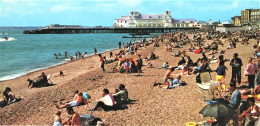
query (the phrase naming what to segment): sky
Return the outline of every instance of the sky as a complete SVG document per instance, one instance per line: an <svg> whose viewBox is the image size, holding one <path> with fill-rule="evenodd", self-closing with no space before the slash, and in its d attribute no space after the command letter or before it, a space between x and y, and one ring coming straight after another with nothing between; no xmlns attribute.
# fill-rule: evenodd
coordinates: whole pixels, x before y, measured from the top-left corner
<svg viewBox="0 0 260 126"><path fill-rule="evenodd" d="M139 12L142 14L163 14L167 10L171 11L171 14L174 19L195 19L198 21L208 21L210 18L214 21L222 21L220 22L230 21L233 16L241 16L241 10L248 9L260 9L260 0L0 0L0 26L46 26L52 24L72 25L95 26L112 26L116 18L120 18L122 16L127 16L130 11L134 10Z"/></svg>

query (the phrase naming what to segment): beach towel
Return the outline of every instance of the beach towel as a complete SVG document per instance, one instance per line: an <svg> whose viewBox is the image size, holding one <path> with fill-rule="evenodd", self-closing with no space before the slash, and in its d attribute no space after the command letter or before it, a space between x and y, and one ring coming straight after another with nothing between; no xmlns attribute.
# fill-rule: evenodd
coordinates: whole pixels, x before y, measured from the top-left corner
<svg viewBox="0 0 260 126"><path fill-rule="evenodd" d="M201 53L202 49L198 49L193 52L197 54L200 53Z"/></svg>

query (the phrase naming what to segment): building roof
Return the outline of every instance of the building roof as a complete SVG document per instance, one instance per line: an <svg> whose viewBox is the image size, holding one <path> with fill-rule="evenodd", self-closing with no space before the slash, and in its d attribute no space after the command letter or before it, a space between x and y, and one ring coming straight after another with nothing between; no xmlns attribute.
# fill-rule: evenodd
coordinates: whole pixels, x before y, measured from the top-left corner
<svg viewBox="0 0 260 126"><path fill-rule="evenodd" d="M165 15L163 14L141 14L141 19L165 19Z"/></svg>
<svg viewBox="0 0 260 126"><path fill-rule="evenodd" d="M190 23L191 21L195 22L197 20L193 19L175 19L175 20L176 23L180 23L184 21L186 23Z"/></svg>
<svg viewBox="0 0 260 126"><path fill-rule="evenodd" d="M126 21L130 19L130 17L128 16L123 16L117 19L118 20Z"/></svg>

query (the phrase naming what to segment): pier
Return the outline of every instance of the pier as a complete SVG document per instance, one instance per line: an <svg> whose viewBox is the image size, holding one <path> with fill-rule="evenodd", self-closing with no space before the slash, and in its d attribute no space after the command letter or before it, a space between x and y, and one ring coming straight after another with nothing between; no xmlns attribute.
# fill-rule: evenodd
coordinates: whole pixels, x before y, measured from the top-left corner
<svg viewBox="0 0 260 126"><path fill-rule="evenodd" d="M191 30L200 29L196 27L172 27L150 28L152 27L146 28L122 28L104 27L92 27L90 28L40 28L33 30L24 30L23 34L74 34L93 33L166 33L175 31L179 31L184 30L184 31Z"/></svg>

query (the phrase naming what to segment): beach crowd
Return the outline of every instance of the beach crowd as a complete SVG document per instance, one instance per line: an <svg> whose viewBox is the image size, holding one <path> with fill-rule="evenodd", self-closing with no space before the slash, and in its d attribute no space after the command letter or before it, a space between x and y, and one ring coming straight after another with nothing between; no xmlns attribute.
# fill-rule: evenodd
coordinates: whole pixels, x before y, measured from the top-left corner
<svg viewBox="0 0 260 126"><path fill-rule="evenodd" d="M260 99L260 82L259 69L260 45L259 41L260 33L258 30L230 32L218 32L211 30L189 30L185 31L177 31L155 36L148 40L143 39L139 42L127 42L127 44L118 41L118 50L116 54L111 51L107 57L100 53L94 47L94 56L99 57L100 69L103 74L122 73L126 73L121 76L129 76L131 75L140 76L146 71L142 70L145 68L166 69L165 77L161 78L160 83L150 84L163 90L175 90L175 88L189 84L184 78L192 76L196 83L203 84L204 82L203 74L206 73L217 75L212 79L219 85L215 88L220 92L220 97L216 99L211 98L210 101L214 100L218 103L228 106L236 112L230 117L215 117L215 121L210 123L215 126L234 125L257 125L259 116L259 109L257 104ZM123 110L128 108L128 104L135 102L135 100L131 100L128 95L128 91L122 81L114 91L109 91L106 87L101 92L101 98L93 100L90 93L86 91L80 90L73 91L73 99L63 103L54 103L58 110L55 112L54 125L83 125L82 118L73 108L80 106L88 107L91 113L98 110L111 111ZM164 59L164 63L158 66L154 66L154 62L160 60L160 57L152 51L147 54L142 54L142 50L148 47L164 47L164 53L171 53L172 58L179 58L179 62L170 62ZM36 88L45 87L49 84L50 77L48 78L44 72L35 80L27 79L29 84L28 88L32 89ZM9 104L16 101L16 97L10 87L6 87L2 94L3 98L0 102L2 109ZM232 52L238 45L247 46L253 42L252 51L252 55L242 59L237 52ZM84 57L88 52L81 53L77 51L74 58L72 55L69 55L71 61L78 57L84 61ZM63 114L59 110L65 108L69 116L64 122L62 118ZM225 53L229 51L233 53L233 59L226 59ZM100 118L92 124L99 125L105 125ZM66 77L62 70L56 76ZM112 63L114 67L110 70L105 66ZM190 57L191 53L197 54L197 57ZM57 59L62 54L54 54ZM66 58L68 53L66 50L64 54ZM229 79L227 73L231 75ZM91 104L94 108L89 108ZM217 68L212 67L214 64ZM241 78L247 78L244 80Z"/></svg>

